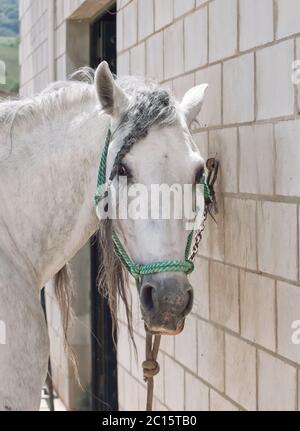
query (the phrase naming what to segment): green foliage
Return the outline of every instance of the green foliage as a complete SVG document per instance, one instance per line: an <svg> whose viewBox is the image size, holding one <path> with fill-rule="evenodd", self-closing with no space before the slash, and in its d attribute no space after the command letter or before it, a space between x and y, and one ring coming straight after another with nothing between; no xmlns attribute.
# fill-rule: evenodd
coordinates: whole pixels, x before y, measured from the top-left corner
<svg viewBox="0 0 300 431"><path fill-rule="evenodd" d="M19 31L19 0L0 0L0 61L5 64L6 72L6 84L0 84L0 92L5 93L17 93L19 85L19 72L18 55L19 37L18 39Z"/></svg>
<svg viewBox="0 0 300 431"><path fill-rule="evenodd" d="M3 36L7 37L17 36L19 33L18 9L18 0L0 0L0 37Z"/></svg>
<svg viewBox="0 0 300 431"><path fill-rule="evenodd" d="M0 60L5 63L6 71L6 84L0 84L0 92L4 92L17 93L19 85L19 64L18 57L19 39L16 37L12 38L8 38L0 37Z"/></svg>

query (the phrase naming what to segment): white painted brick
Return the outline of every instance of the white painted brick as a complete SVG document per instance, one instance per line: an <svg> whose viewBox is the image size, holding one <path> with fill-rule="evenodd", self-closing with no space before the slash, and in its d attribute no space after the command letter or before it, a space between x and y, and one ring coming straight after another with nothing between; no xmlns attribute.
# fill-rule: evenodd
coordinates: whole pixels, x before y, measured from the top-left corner
<svg viewBox="0 0 300 431"><path fill-rule="evenodd" d="M210 319L234 331L239 332L239 273L237 269L215 262L211 262L210 267Z"/></svg>
<svg viewBox="0 0 300 431"><path fill-rule="evenodd" d="M131 0L117 0L117 10L118 10L126 6Z"/></svg>
<svg viewBox="0 0 300 431"><path fill-rule="evenodd" d="M166 337L162 337L160 347L161 350L165 352L171 356L174 356L174 341L175 337L173 336L164 336Z"/></svg>
<svg viewBox="0 0 300 431"><path fill-rule="evenodd" d="M224 391L224 335L223 331L210 324L200 320L198 322L198 375L211 384L220 391Z"/></svg>
<svg viewBox="0 0 300 431"><path fill-rule="evenodd" d="M123 23L123 11L119 11L117 15L117 52L119 52L123 50L124 34L123 28L124 30Z"/></svg>
<svg viewBox="0 0 300 431"><path fill-rule="evenodd" d="M132 370L131 369L131 353L130 342L128 336L128 331L126 325L122 324L119 325L118 342L118 360L121 365L128 371Z"/></svg>
<svg viewBox="0 0 300 431"><path fill-rule="evenodd" d="M147 39L146 44L146 57L147 73L147 77L158 80L158 81L162 81L164 77L164 71L163 66L164 62L163 55L163 33L158 33Z"/></svg>
<svg viewBox="0 0 300 431"><path fill-rule="evenodd" d="M168 411L168 408L158 400L155 397L154 400L154 404L153 402L154 410L155 411ZM145 410L145 408L142 409Z"/></svg>
<svg viewBox="0 0 300 431"><path fill-rule="evenodd" d="M296 205L273 202L258 202L258 260L259 270L293 280L297 280L297 210Z"/></svg>
<svg viewBox="0 0 300 431"><path fill-rule="evenodd" d="M277 0L277 14L278 18L277 29L277 39L282 38L300 32L300 4L298 0Z"/></svg>
<svg viewBox="0 0 300 431"><path fill-rule="evenodd" d="M224 85L223 92L223 102L224 124L248 122L254 120L254 57L253 52L225 62L223 72L223 81Z"/></svg>
<svg viewBox="0 0 300 431"><path fill-rule="evenodd" d="M137 41L137 0L134 0L126 6L123 11L123 29L124 27L123 33L124 37L123 48L125 49L134 45Z"/></svg>
<svg viewBox="0 0 300 431"><path fill-rule="evenodd" d="M138 39L141 40L145 38L154 32L154 1L152 0L139 0L138 3Z"/></svg>
<svg viewBox="0 0 300 431"><path fill-rule="evenodd" d="M300 411L300 374L298 369L298 411Z"/></svg>
<svg viewBox="0 0 300 431"><path fill-rule="evenodd" d="M71 14L72 5L71 4L71 0L65 0L67 1L63 1L63 15L65 19Z"/></svg>
<svg viewBox="0 0 300 431"><path fill-rule="evenodd" d="M175 96L178 101L181 101L186 92L190 89L195 86L195 75L193 74L188 74L173 80L173 92Z"/></svg>
<svg viewBox="0 0 300 431"><path fill-rule="evenodd" d="M180 20L164 30L164 63L165 69L164 71L165 75L165 79L172 78L183 73L184 69L183 46L183 22L184 21Z"/></svg>
<svg viewBox="0 0 300 431"><path fill-rule="evenodd" d="M194 8L195 4L195 0L174 0L174 17L176 18L186 13Z"/></svg>
<svg viewBox="0 0 300 431"><path fill-rule="evenodd" d="M159 399L163 401L165 397L165 356L160 350L157 358L158 364L159 362L160 369L159 373L155 376L154 391L154 395Z"/></svg>
<svg viewBox="0 0 300 431"><path fill-rule="evenodd" d="M130 73L130 55L129 51L127 51L117 56L117 71L118 75L122 76L123 75L129 75Z"/></svg>
<svg viewBox="0 0 300 431"><path fill-rule="evenodd" d="M254 347L238 338L232 336L226 333L226 339L225 343L226 347L226 355L225 372L226 380L225 385L226 389L225 391L227 395L247 410L256 410L256 352Z"/></svg>
<svg viewBox="0 0 300 431"><path fill-rule="evenodd" d="M273 23L273 0L240 0L240 50L243 51L272 41L274 36Z"/></svg>
<svg viewBox="0 0 300 431"><path fill-rule="evenodd" d="M298 338L296 333L297 327L299 330L299 324L296 328L292 328L293 322L300 321L300 287L277 281L277 298L278 320L278 353L300 364L300 344L293 344L293 333L297 343Z"/></svg>
<svg viewBox="0 0 300 431"><path fill-rule="evenodd" d="M124 382L126 390L125 398L124 403L124 407L125 411L137 411L139 407L139 384L130 374L125 371L124 372Z"/></svg>
<svg viewBox="0 0 300 431"><path fill-rule="evenodd" d="M214 221L212 217L208 217L205 226L205 232L202 238L199 248L199 255L216 260L223 262L224 260L225 246L224 223L224 198L222 194L218 189L219 187L217 184L216 191L216 199L218 203L218 213L214 215L216 222ZM212 155L209 153L209 157Z"/></svg>
<svg viewBox="0 0 300 431"><path fill-rule="evenodd" d="M271 279L252 273L241 271L240 280L240 296L241 318L241 335L253 342L261 345L271 350L275 350L276 344L275 313L275 281Z"/></svg>
<svg viewBox="0 0 300 431"><path fill-rule="evenodd" d="M178 365L175 361L170 358L166 356L165 359L165 395L166 405L171 409L176 411L184 409L184 371L182 367ZM174 390L174 383L176 380L176 386L177 390Z"/></svg>
<svg viewBox="0 0 300 431"><path fill-rule="evenodd" d="M173 0L165 0L163 1L159 0L155 0L155 31L156 31L164 27L169 24L173 21Z"/></svg>
<svg viewBox="0 0 300 431"><path fill-rule="evenodd" d="M207 63L207 39L208 35L207 30L207 7L200 9L189 15L184 19L184 41L185 63L185 71L189 71L195 69L204 65Z"/></svg>
<svg viewBox="0 0 300 431"><path fill-rule="evenodd" d="M292 39L280 43L274 46L265 48L257 52L256 62L257 68L257 118L261 120L276 117L291 115L294 111L294 90L291 78L292 64L294 57L294 48Z"/></svg>
<svg viewBox="0 0 300 431"><path fill-rule="evenodd" d="M207 386L202 383L199 379L188 373L185 373L185 411L209 411L209 390Z"/></svg>
<svg viewBox="0 0 300 431"><path fill-rule="evenodd" d="M246 268L252 269L256 269L256 205L255 201L247 200L241 200L229 198L225 198L225 258L227 262Z"/></svg>
<svg viewBox="0 0 300 431"><path fill-rule="evenodd" d="M66 24L65 22L59 27L58 27L55 33L56 37L56 56L58 57L65 53L66 51L66 34L67 30L66 28Z"/></svg>
<svg viewBox="0 0 300 431"><path fill-rule="evenodd" d="M197 371L197 322L196 318L190 315L186 317L185 326L183 332L175 337L175 359L186 367L192 371L196 373Z"/></svg>
<svg viewBox="0 0 300 431"><path fill-rule="evenodd" d="M218 185L222 192L236 193L238 180L237 179L237 128L227 128L225 129L218 129L209 133L209 150L210 156L216 157L220 163L220 170L218 178Z"/></svg>
<svg viewBox="0 0 300 431"><path fill-rule="evenodd" d="M297 102L298 108L298 114L300 111L300 69L299 65L300 57L300 38L297 38L296 41L296 61L295 66L292 67L293 71L292 76L293 83L294 81L296 86L297 84L298 92Z"/></svg>
<svg viewBox="0 0 300 431"><path fill-rule="evenodd" d="M271 195L274 193L274 177L275 155L274 146L273 125L256 125L254 126L239 127L240 159L239 164L240 168L239 183L239 190L243 193L247 193Z"/></svg>
<svg viewBox="0 0 300 431"><path fill-rule="evenodd" d="M209 319L209 265L208 260L198 257L197 257L195 261L195 269L189 277L189 281L193 287L194 293L194 303L192 311L199 316Z"/></svg>
<svg viewBox="0 0 300 431"><path fill-rule="evenodd" d="M222 0L214 0L209 3L209 61L212 62L234 55L237 49L237 0L228 0L225 2Z"/></svg>
<svg viewBox="0 0 300 431"><path fill-rule="evenodd" d="M202 131L204 132L200 132L193 134L193 139L197 146L199 150L202 157L206 160L208 157L208 132L206 131Z"/></svg>
<svg viewBox="0 0 300 431"><path fill-rule="evenodd" d="M232 403L222 396L212 389L210 391L210 411L238 411L239 409Z"/></svg>
<svg viewBox="0 0 300 431"><path fill-rule="evenodd" d="M300 120L296 121L280 122L275 126L276 154L276 193L281 195L296 196L300 196L300 169L299 171L300 159L299 143L300 137Z"/></svg>
<svg viewBox="0 0 300 431"><path fill-rule="evenodd" d="M130 52L131 54L130 66L131 70L131 75L141 76L145 76L146 61L145 56L145 44L144 42L132 48Z"/></svg>
<svg viewBox="0 0 300 431"><path fill-rule="evenodd" d="M171 93L172 93L173 84L172 80L168 80L170 81L165 81L162 83L160 83L161 88L162 88Z"/></svg>
<svg viewBox="0 0 300 431"><path fill-rule="evenodd" d="M142 337L136 334L135 335L134 334L137 351L138 352L133 352L133 350L132 350L131 361L131 374L138 380L142 381L142 376L143 374L141 365L144 360L146 359L145 356L145 337ZM132 345L132 349L135 349L134 348Z"/></svg>
<svg viewBox="0 0 300 431"><path fill-rule="evenodd" d="M67 69L66 60L66 56L62 56L56 60L56 76L57 80L65 80L67 75Z"/></svg>
<svg viewBox="0 0 300 431"><path fill-rule="evenodd" d="M198 117L201 127L216 126L221 124L221 66L222 65L218 64L201 70L196 73L196 85L200 84L205 83L209 84L209 88L207 89L204 102L202 108L201 112Z"/></svg>
<svg viewBox="0 0 300 431"><path fill-rule="evenodd" d="M136 286L135 280L131 277L130 278L130 286L129 288L131 292L132 298L132 304L133 324L134 330L144 337L145 333L144 328L144 322L142 319L140 305L140 299Z"/></svg>
<svg viewBox="0 0 300 431"><path fill-rule="evenodd" d="M144 411L146 407L147 397L147 389L145 384L140 384L138 387L138 403L139 411Z"/></svg>
<svg viewBox="0 0 300 431"><path fill-rule="evenodd" d="M258 409L265 411L289 411L296 410L297 370L293 367L274 357L262 351L259 351L258 360Z"/></svg>
<svg viewBox="0 0 300 431"><path fill-rule="evenodd" d="M118 396L119 406L124 406L125 402L125 380L124 369L119 364L118 369L117 375L118 379Z"/></svg>

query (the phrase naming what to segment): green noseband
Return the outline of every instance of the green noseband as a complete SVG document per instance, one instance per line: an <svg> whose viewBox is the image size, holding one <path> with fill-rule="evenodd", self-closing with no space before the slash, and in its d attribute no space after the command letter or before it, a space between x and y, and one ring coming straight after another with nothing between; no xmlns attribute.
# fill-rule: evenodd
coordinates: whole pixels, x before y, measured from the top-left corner
<svg viewBox="0 0 300 431"><path fill-rule="evenodd" d="M185 260L168 260L156 262L148 264L137 264L133 262L126 252L117 234L113 231L112 236L115 252L124 266L135 279L138 279L145 275L167 272L182 272L188 274L194 270L194 263L189 259L194 231L194 230L189 233L185 250ZM111 138L111 131L109 129L106 135L104 147L100 158L97 181L97 187L94 199L95 206L97 207L103 197L106 181L106 165L109 145ZM206 202L211 200L210 192L206 182L205 175L201 181L204 186L204 197Z"/></svg>

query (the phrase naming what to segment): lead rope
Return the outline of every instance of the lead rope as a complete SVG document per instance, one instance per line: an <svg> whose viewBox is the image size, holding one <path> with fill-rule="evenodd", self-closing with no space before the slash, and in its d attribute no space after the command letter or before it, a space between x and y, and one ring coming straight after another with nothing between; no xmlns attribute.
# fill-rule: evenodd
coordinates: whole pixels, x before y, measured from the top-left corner
<svg viewBox="0 0 300 431"><path fill-rule="evenodd" d="M152 411L153 407L154 385L154 376L158 374L161 369L157 360L161 338L161 335L153 335L146 330L146 359L142 364L144 381L147 383L147 392L146 411ZM203 234L208 214L211 214L210 206L213 206L214 212L218 212L214 188L215 180L216 182L219 166L218 160L212 158L207 160L206 166L209 172L207 185L209 192L210 199L205 202L205 205L202 222L195 236L194 242L191 253L189 257L189 261L193 262L196 256Z"/></svg>
<svg viewBox="0 0 300 431"><path fill-rule="evenodd" d="M146 411L152 411L153 398L154 382L154 376L158 374L160 370L160 367L157 361L157 358L161 339L161 335L154 335L154 342L153 337L149 332L146 332L146 360L142 363L144 380L147 384L147 392ZM152 346L152 340L153 342Z"/></svg>

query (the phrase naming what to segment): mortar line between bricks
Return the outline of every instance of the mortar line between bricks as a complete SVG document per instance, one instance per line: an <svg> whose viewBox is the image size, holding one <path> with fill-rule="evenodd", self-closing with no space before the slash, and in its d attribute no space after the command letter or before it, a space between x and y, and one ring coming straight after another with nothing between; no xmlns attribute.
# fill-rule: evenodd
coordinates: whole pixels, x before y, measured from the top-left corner
<svg viewBox="0 0 300 431"><path fill-rule="evenodd" d="M126 369L123 365L118 363L118 367L121 367L125 373L126 372L134 381L141 386L145 389L146 389L146 384L142 381L138 379ZM168 410L170 410L170 408L154 393L154 398Z"/></svg>
<svg viewBox="0 0 300 431"><path fill-rule="evenodd" d="M239 408L240 409L245 410L245 408L237 402L225 394L225 392L222 392L207 381L202 377L197 374L181 363L173 357L168 354L165 354L168 358L172 360L179 366L183 369L185 373L188 373L194 377L207 387L213 390L228 401L232 403L234 406ZM118 366L121 366L125 372L131 376L135 381L143 385L144 388L144 383L138 379L132 374L121 364ZM155 397L159 400L157 396ZM163 405L164 403L160 401Z"/></svg>
<svg viewBox="0 0 300 431"><path fill-rule="evenodd" d="M298 370L300 369L300 365L289 359L279 354L253 342L245 338L239 334L217 323L202 317L196 315L197 319L207 323L214 327L223 331L225 338L226 334L227 334L252 346L258 351L262 351L268 354L274 358L278 359L287 364L292 366L294 369ZM168 353L164 351L164 355L175 362L179 366L183 369L183 371L189 373L199 380L204 384L210 388L214 390L237 407L245 411L245 408L235 401L226 395L226 392L223 392L216 388L209 382L179 361ZM132 373L132 372L127 370L123 365L119 364L130 375L137 381L139 381ZM224 358L225 356L225 344L224 346ZM225 374L225 368L224 370L224 376ZM137 332L134 330L135 334ZM226 387L223 389L226 390ZM165 378L164 381L165 384Z"/></svg>
<svg viewBox="0 0 300 431"><path fill-rule="evenodd" d="M202 66L186 71L174 76L166 77L161 81L162 84L169 81L169 80L183 76L187 73L191 73L200 71L216 65L225 62L236 59L248 54L253 53L253 54L268 48L276 46L284 42L288 41L292 41L296 38L300 37L300 32L293 34L277 40L274 40L265 44L253 47L244 51L236 53L230 56L218 59ZM171 23L170 23L165 27L153 33L145 38L126 48L119 52L118 51L118 55L121 55L130 50L144 41L163 31L163 33L170 27L179 20L183 20L184 16L181 16ZM191 12L187 13L187 16L197 10L202 8L206 5L201 5L199 8L195 9Z"/></svg>
<svg viewBox="0 0 300 431"><path fill-rule="evenodd" d="M226 192L222 192L222 195L224 199L234 199L247 200L261 202L265 202L282 203L298 205L300 202L300 196L291 196L276 194L278 195L267 195L261 194L243 193L245 192L238 193Z"/></svg>
<svg viewBox="0 0 300 431"><path fill-rule="evenodd" d="M164 355L173 361L179 366L182 368L185 373L188 373L197 379L201 381L204 385L218 393L221 396L231 403L236 407L242 410L245 410L245 408L237 402L226 395L226 393L221 391L215 387L209 382L202 377L197 374L193 371L177 360L177 359L166 352L164 352ZM121 364L119 364L127 373L128 374L135 380L141 384L144 385L144 383L138 379ZM165 384L165 380L164 378L164 382ZM225 345L224 348L225 350Z"/></svg>
<svg viewBox="0 0 300 431"><path fill-rule="evenodd" d="M276 281L280 281L291 285L296 287L300 287L300 281L298 280L292 280L272 274L264 272L259 270L255 270L250 268L246 268L242 266L237 265L227 261L222 261L217 259L213 257L209 257L201 254L197 257L203 258L202 259L210 261L214 263L217 263L225 265L232 268L244 270L246 272L262 276Z"/></svg>
<svg viewBox="0 0 300 431"><path fill-rule="evenodd" d="M224 332L224 336L227 334L247 343L247 344L252 346L259 351L260 350L271 355L273 358L280 359L284 362L290 365L294 368L299 369L299 364L296 364L289 360L285 358L280 355L277 355L273 352L242 337L238 334L218 324L201 317L197 316L198 319L210 324L218 329L220 329ZM221 396L234 405L240 409L245 410L245 408L237 402L229 397L226 393L221 391L215 387L208 381L190 369L168 353L169 352L164 352L165 356L172 360L186 372L190 374L199 380L205 385L214 390ZM122 366L122 368L126 370L135 380L139 381L138 379ZM225 345L224 347L224 355L225 353ZM225 375L225 369L224 372Z"/></svg>
<svg viewBox="0 0 300 431"><path fill-rule="evenodd" d="M183 370L191 375L203 383L204 385L218 393L221 396L234 405L240 409L245 410L245 407L244 407L234 400L232 399L226 394L215 387L209 382L202 377L198 375L194 372L181 363L173 357L168 354L165 355L168 357L172 360L183 369Z"/></svg>
<svg viewBox="0 0 300 431"><path fill-rule="evenodd" d="M268 354L274 358L279 359L283 362L288 364L292 366L292 367L296 369L300 369L300 364L288 358L277 352L275 352L246 338L238 333L226 327L225 327L218 323L211 320L208 320L205 318L197 315L197 318L201 321L202 321L211 325L217 329L224 331L226 334L231 336L239 340L244 342L249 345Z"/></svg>
<svg viewBox="0 0 300 431"><path fill-rule="evenodd" d="M166 30L174 24L181 20L183 20L188 16L198 11L199 10L204 9L209 6L209 2L204 3L198 6L196 6L192 9L181 15L175 18L174 15L172 21L160 28L156 30L155 27L155 0L153 0L154 4L154 31L150 34L145 37L140 39L140 41L137 37L137 41L136 43L125 48L117 52L119 56L128 50L132 49L133 47L157 34ZM124 11L129 4L134 0L130 0L132 1L129 3L121 9L120 10Z"/></svg>

